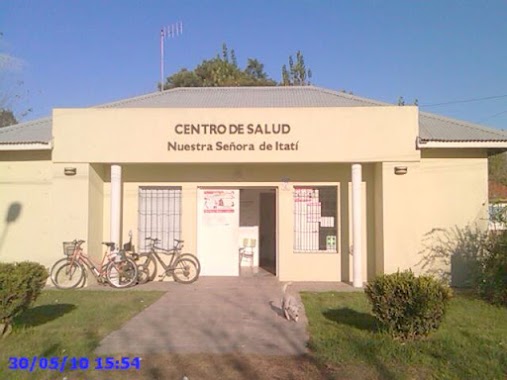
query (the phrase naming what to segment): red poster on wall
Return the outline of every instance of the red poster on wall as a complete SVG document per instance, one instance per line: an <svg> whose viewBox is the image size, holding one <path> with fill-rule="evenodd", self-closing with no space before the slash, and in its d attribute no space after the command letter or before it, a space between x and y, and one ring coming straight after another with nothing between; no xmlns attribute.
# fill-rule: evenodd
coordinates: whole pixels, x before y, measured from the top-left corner
<svg viewBox="0 0 507 380"><path fill-rule="evenodd" d="M237 202L234 190L204 190L204 213L233 213L235 209L235 203Z"/></svg>

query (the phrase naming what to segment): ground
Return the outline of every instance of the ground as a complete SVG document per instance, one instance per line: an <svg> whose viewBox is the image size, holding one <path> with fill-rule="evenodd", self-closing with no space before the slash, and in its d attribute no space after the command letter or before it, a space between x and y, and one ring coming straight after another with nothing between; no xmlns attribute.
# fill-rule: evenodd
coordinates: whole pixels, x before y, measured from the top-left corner
<svg viewBox="0 0 507 380"><path fill-rule="evenodd" d="M328 369L319 368L311 356L306 355L300 356L270 356L235 354L214 355L210 354L188 354L184 355L170 354L141 356L141 369L123 371L119 370L107 371L96 371L90 370L82 373L76 372L76 379L80 379L82 375L86 375L88 380L121 379L150 380L181 380L185 376L190 380L232 379L237 380L258 380L271 379L275 380L340 379L345 379L345 377L337 377L337 373L333 376ZM115 360L121 359L122 355L114 355ZM127 356L132 359L133 355Z"/></svg>

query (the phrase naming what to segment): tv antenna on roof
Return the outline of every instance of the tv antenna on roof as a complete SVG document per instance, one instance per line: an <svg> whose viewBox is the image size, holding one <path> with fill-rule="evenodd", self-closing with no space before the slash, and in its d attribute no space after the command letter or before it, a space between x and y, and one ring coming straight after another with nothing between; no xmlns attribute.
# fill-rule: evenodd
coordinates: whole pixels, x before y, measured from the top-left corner
<svg viewBox="0 0 507 380"><path fill-rule="evenodd" d="M161 28L160 33L160 91L163 91L164 85L164 42L166 38L175 38L183 33L183 25L181 21L169 25Z"/></svg>

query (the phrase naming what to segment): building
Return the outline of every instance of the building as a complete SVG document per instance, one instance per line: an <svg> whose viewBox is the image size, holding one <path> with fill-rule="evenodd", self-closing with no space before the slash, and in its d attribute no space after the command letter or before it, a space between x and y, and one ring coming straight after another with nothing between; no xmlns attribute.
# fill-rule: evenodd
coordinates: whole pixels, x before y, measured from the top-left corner
<svg viewBox="0 0 507 380"><path fill-rule="evenodd" d="M49 266L62 255L62 241L85 238L88 251L100 258L104 239L124 243L132 230L137 251L145 249L145 238L157 236L170 248L175 237L185 239L185 250L199 255L203 275L238 276L240 266L261 266L282 280L349 281L358 286L378 274L411 268L419 274L430 231L476 224L487 229L488 219L487 157L490 152L507 149L507 133L419 111L416 106L396 106L320 88L309 87L183 88L154 93L91 108L55 109L51 117L0 129L0 210L3 214L0 230L0 261L34 260ZM240 257L245 248L251 255Z"/></svg>

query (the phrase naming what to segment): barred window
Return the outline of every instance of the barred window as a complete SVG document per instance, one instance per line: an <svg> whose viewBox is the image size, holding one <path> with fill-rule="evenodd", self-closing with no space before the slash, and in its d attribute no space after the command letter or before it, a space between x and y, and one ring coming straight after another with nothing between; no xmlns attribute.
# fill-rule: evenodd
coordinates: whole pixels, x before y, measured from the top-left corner
<svg viewBox="0 0 507 380"><path fill-rule="evenodd" d="M294 251L303 252L337 252L338 237L337 232L337 186L296 186L294 190Z"/></svg>
<svg viewBox="0 0 507 380"><path fill-rule="evenodd" d="M172 248L174 244L174 239L181 239L181 187L139 187L139 202L138 209L139 213L138 226L139 247L141 252L149 249L149 242L146 241L146 237L158 238L161 242L156 245L166 249Z"/></svg>
<svg viewBox="0 0 507 380"><path fill-rule="evenodd" d="M489 229L494 230L507 230L507 203L490 203L488 211L489 211Z"/></svg>

